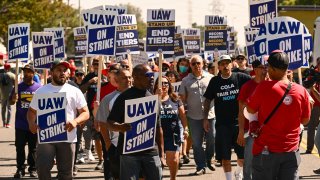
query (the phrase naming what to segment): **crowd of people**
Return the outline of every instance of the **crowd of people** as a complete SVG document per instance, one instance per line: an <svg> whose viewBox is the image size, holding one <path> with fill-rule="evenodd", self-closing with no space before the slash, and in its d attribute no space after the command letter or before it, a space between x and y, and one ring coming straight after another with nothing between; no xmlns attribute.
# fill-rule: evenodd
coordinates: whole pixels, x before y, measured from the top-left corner
<svg viewBox="0 0 320 180"><path fill-rule="evenodd" d="M134 66L127 60L123 60L118 63L109 60L104 62L105 70L99 72L99 64L102 60L96 57L92 59L90 68L87 74L81 69L76 69L72 62L57 60L52 63L47 84L39 83L39 77L34 80L36 72L31 62L23 67L23 78L18 87L18 93L14 89L15 75L10 72L10 64L4 64L5 72L0 75L2 118L4 127L10 128L11 105L16 104L15 135L17 170L13 177L21 178L26 175L25 155L24 149L27 144L29 149L27 160L29 175L41 179L51 179L51 169L56 163L58 171L58 179L71 179L78 174L77 164L95 160L93 151L97 152L98 162L95 169L103 171L105 179L135 180L140 178L150 180L162 179L163 167L168 166L171 180L177 179L178 168L190 162L190 150L192 146L195 163L195 171L191 175L199 176L205 174L207 170L215 171L217 163L222 166L227 180L238 179L248 180L298 179L298 168L300 163L299 140L302 131L300 127L308 124L311 115L308 131L308 148L306 153L311 153L314 144L315 128L319 124L320 104L319 84L315 84L309 91L292 80L292 72L288 70L289 62L288 56L283 51L273 51L265 63L256 60L249 66L245 55L241 54L233 58L228 55L222 55L214 62L209 62L198 55L172 62L164 61L160 70L157 61L152 60L145 64ZM159 116L156 123L156 145L151 149L123 155L124 132L131 130L131 125L125 122L125 100L146 97L151 95L159 95ZM43 93L65 92L67 100L66 110L68 119L65 127L69 137L69 142L37 144L37 106L36 97ZM232 148L237 156L237 166L232 174L231 158ZM98 73L102 72L100 98L97 99ZM175 92L172 84L182 81L179 90ZM155 73L163 71L163 76L155 79ZM161 77L161 88L157 85ZM320 174L320 170L315 170L314 173Z"/></svg>

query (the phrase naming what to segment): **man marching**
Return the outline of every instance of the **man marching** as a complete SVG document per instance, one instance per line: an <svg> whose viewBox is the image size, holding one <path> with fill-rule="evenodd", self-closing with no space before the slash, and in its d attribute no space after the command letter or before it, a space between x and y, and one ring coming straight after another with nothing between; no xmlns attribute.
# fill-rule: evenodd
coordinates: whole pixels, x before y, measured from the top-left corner
<svg viewBox="0 0 320 180"><path fill-rule="evenodd" d="M44 180L51 179L51 174L50 172L53 165L54 157L56 157L58 173L58 179L68 180L72 178L72 172L75 150L75 143L77 140L76 128L78 124L82 124L89 119L89 113L86 101L81 91L77 88L70 85L66 83L67 79L67 71L69 67L69 63L63 61L55 60L51 66L50 71L52 78L52 82L40 88L36 91L34 96L30 104L30 107L28 111L27 116L30 131L35 134L40 129L36 123L38 107L37 97L43 94L47 94L65 92L67 101L66 112L68 118L65 126L65 130L67 130L68 138L68 142L63 142L39 144L37 148L36 156L37 156L36 162L36 166L38 174L40 180Z"/></svg>

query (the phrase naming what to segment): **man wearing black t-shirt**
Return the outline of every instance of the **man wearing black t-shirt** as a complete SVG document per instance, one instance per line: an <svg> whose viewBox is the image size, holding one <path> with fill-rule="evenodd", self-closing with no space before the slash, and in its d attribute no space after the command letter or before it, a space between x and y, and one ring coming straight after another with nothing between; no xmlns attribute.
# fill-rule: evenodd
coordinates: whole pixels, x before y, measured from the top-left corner
<svg viewBox="0 0 320 180"><path fill-rule="evenodd" d="M218 62L218 67L221 74L212 78L208 86L204 95L205 99L204 104L204 118L208 116L211 101L214 100L215 105L216 123L216 157L218 160L222 160L222 163L227 180L232 180L231 165L231 150L233 146L238 158L238 165L240 166L235 173L236 179L242 179L242 174L240 173L243 166L244 150L241 146L237 144L238 128L238 103L237 99L241 86L246 82L252 78L244 73L237 73L231 71L232 67L231 60L230 56L226 55L221 55ZM209 131L209 121L205 118L203 124L205 131Z"/></svg>
<svg viewBox="0 0 320 180"><path fill-rule="evenodd" d="M241 54L240 54L236 57L236 61L239 67L236 68L231 71L234 72L240 72L250 75L250 74L252 70L253 69L248 68L247 65L247 60L245 55Z"/></svg>
<svg viewBox="0 0 320 180"><path fill-rule="evenodd" d="M146 89L150 89L150 87L153 82L153 75L151 68L147 65L143 65L141 64L134 67L132 77L133 75L134 83L132 87L119 95L115 102L107 120L107 125L109 130L114 131L119 131L118 147L117 147L120 154L120 180L139 179L139 173L141 168L145 176L146 180L161 180L162 174L161 164L158 151L158 147L155 146L151 149L129 154L122 154L123 150L124 138L124 132L125 132L131 129L131 125L129 123L125 123L125 100L139 98L151 95ZM162 142L160 142L162 135L162 130L159 121L157 121L156 142L162 146Z"/></svg>

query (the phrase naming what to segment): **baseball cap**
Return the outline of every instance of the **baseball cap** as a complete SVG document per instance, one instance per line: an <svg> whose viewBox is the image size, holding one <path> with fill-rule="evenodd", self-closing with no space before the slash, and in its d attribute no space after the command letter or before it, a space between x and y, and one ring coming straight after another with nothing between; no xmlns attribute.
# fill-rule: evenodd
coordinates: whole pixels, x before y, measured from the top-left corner
<svg viewBox="0 0 320 180"><path fill-rule="evenodd" d="M229 60L231 64L231 57L228 55L221 55L219 58L218 64L220 61L226 60Z"/></svg>
<svg viewBox="0 0 320 180"><path fill-rule="evenodd" d="M242 58L246 59L246 56L244 54L240 54L236 56L236 59Z"/></svg>
<svg viewBox="0 0 320 180"><path fill-rule="evenodd" d="M52 70L59 65L63 65L67 68L69 69L70 65L68 62L61 60L57 60L53 61L51 65L50 70Z"/></svg>
<svg viewBox="0 0 320 180"><path fill-rule="evenodd" d="M9 63L5 63L4 65L4 69L7 70L11 68L11 65Z"/></svg>
<svg viewBox="0 0 320 180"><path fill-rule="evenodd" d="M30 64L26 64L23 68L21 68L23 71L27 69L32 70L30 71L35 72L34 66Z"/></svg>
<svg viewBox="0 0 320 180"><path fill-rule="evenodd" d="M276 50L272 52L269 56L268 61L268 65L269 65L275 68L283 70L287 70L287 69L289 65L289 59L286 53L280 50Z"/></svg>
<svg viewBox="0 0 320 180"><path fill-rule="evenodd" d="M252 67L255 68L259 67L262 63L258 60L254 60L252 63Z"/></svg>

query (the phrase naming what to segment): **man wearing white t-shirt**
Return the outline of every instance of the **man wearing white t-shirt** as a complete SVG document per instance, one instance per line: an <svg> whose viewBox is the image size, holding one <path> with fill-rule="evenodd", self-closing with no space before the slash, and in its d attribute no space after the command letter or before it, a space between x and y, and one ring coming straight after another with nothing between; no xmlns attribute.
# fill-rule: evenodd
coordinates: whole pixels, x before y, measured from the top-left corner
<svg viewBox="0 0 320 180"><path fill-rule="evenodd" d="M40 180L44 180L51 179L51 175L50 171L53 166L54 158L56 157L58 173L58 179L68 180L72 178L72 171L74 159L75 149L75 142L77 142L76 128L78 124L82 124L89 119L89 113L86 101L81 91L77 88L73 86L66 83L67 79L67 71L69 67L69 63L63 61L55 60L51 66L50 71L52 78L52 82L40 88L35 92L34 97L30 104L30 107L28 111L27 116L30 131L35 134L38 129L38 125L36 124L37 110L38 110L37 105L36 99L39 94L46 94L62 92L66 92L67 103L66 107L67 119L68 117L65 129L68 133L68 137L69 141L67 142L39 144L37 148L36 155L36 166L38 174Z"/></svg>

